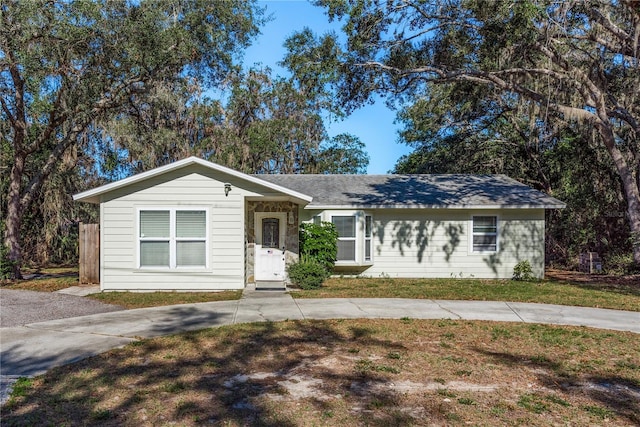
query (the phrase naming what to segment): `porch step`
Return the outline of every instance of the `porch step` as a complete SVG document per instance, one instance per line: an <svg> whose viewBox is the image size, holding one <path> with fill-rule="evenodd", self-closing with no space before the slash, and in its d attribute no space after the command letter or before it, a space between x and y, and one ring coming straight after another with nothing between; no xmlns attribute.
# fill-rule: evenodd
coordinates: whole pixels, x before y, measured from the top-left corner
<svg viewBox="0 0 640 427"><path fill-rule="evenodd" d="M277 290L281 291L286 290L286 284L282 281L256 281L255 285L255 289L258 290Z"/></svg>

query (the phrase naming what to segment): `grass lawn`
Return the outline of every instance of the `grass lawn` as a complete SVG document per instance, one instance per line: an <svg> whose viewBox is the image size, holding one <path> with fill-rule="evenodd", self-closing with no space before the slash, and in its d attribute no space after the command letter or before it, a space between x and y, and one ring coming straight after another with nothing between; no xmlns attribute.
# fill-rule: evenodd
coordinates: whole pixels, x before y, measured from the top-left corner
<svg viewBox="0 0 640 427"><path fill-rule="evenodd" d="M93 294L88 297L105 303L119 305L128 309L192 303L232 300L237 300L242 296L242 291L225 291L223 292L152 292L148 293L126 292L113 292ZM78 286L78 269L73 267L58 267L31 271L27 269L23 274L36 276L29 279L14 281L1 286L5 289L19 289L46 292L53 292L73 286Z"/></svg>
<svg viewBox="0 0 640 427"><path fill-rule="evenodd" d="M2 408L3 425L99 425L148 426L157 425L294 426L505 425L539 426L556 425L597 425L624 426L640 424L640 335L575 327L440 320L380 320L295 321L237 325L141 341L68 366L54 369L42 376L17 382L11 400Z"/></svg>
<svg viewBox="0 0 640 427"><path fill-rule="evenodd" d="M296 298L404 298L470 300L489 300L546 303L555 304L640 311L640 278L619 279L611 276L596 276L582 275L579 281L573 282L563 277L537 282L519 282L508 280L455 279L332 278L327 280L321 289L309 291L297 290L291 293ZM227 292L160 292L148 293L118 292L95 294L90 297L103 302L122 306L128 308L137 308L180 304L240 299L241 291ZM55 268L38 270L36 277L29 280L22 280L3 285L7 289L22 289L38 291L52 292L68 287L78 285L78 268Z"/></svg>
<svg viewBox="0 0 640 427"><path fill-rule="evenodd" d="M24 276L30 278L21 280L17 280L1 285L5 289L17 289L47 292L53 292L73 286L77 286L79 281L78 276L78 268L70 267L54 267L34 270L25 268L22 272Z"/></svg>
<svg viewBox="0 0 640 427"><path fill-rule="evenodd" d="M89 295L88 297L104 303L119 305L128 309L150 307L154 307L181 304L233 300L241 299L242 291L224 291L222 292L140 292L107 292Z"/></svg>
<svg viewBox="0 0 640 427"><path fill-rule="evenodd" d="M291 292L295 298L400 298L459 300L490 300L543 303L640 311L640 283L614 284L606 282L576 283L553 280L534 282L522 282L506 280L456 279L398 279L376 278L329 278L320 289Z"/></svg>

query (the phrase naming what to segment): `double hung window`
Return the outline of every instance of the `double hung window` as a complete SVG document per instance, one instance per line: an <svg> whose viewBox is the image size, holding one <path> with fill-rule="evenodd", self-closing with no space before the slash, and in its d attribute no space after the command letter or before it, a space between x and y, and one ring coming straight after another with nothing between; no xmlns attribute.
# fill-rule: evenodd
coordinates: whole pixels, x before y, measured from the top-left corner
<svg viewBox="0 0 640 427"><path fill-rule="evenodd" d="M472 221L472 252L497 252L498 246L498 222L496 216L473 216Z"/></svg>
<svg viewBox="0 0 640 427"><path fill-rule="evenodd" d="M164 267L168 268L191 267L206 267L207 253L207 212L203 209L185 209L170 208L166 209L143 209L139 211L139 267Z"/></svg>
<svg viewBox="0 0 640 427"><path fill-rule="evenodd" d="M356 261L356 216L332 216L332 221L336 227L338 234L338 238L337 245L338 249L337 254L337 261Z"/></svg>
<svg viewBox="0 0 640 427"><path fill-rule="evenodd" d="M337 246L338 250L337 255L337 262L352 263L371 263L373 255L373 219L371 215L366 215L361 211L348 215L331 215L331 221L335 226L338 233L338 237Z"/></svg>

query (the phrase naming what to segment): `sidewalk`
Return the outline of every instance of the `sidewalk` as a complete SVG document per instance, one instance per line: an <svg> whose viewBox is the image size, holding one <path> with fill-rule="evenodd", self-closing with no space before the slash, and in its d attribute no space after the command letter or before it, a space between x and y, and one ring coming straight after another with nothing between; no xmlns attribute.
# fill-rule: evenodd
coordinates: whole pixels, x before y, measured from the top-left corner
<svg viewBox="0 0 640 427"><path fill-rule="evenodd" d="M248 287L240 300L170 306L119 311L29 324L17 327L0 328L0 363L1 377L39 375L54 367L80 360L141 339L218 326L250 322L315 319L350 318L400 318L485 320L582 326L640 333L640 313L613 310L543 304L484 301L450 301L403 299L293 299L289 294L279 291L257 291Z"/></svg>

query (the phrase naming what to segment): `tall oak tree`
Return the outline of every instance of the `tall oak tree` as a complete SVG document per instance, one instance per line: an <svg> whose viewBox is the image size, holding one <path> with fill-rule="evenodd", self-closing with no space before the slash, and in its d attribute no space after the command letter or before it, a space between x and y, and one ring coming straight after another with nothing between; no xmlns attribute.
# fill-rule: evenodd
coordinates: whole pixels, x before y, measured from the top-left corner
<svg viewBox="0 0 640 427"><path fill-rule="evenodd" d="M2 205L4 221L4 242L16 267L13 275L19 277L21 221L46 181L54 173L62 158L80 147L84 135L94 132L111 119L125 113L133 105L143 105L155 92L153 88L180 80L192 80L204 85L213 85L235 68L239 54L257 34L263 11L253 1L237 0L114 1L110 0L88 1L39 0L25 1L9 0L0 4L0 111L3 157L8 159L9 184Z"/></svg>
<svg viewBox="0 0 640 427"><path fill-rule="evenodd" d="M287 42L289 53L284 62L300 79L323 90L336 93L339 104L348 111L370 101L375 93L387 96L393 102L415 102L439 84L465 91L474 86L484 87L486 100L504 99L523 100L537 105L538 120L545 120L552 115L591 127L606 150L623 187L635 265L640 266L640 80L640 3L630 0L492 0L385 0L318 0L317 4L326 8L329 19L343 19L343 35L334 33L318 36L307 30L294 34Z"/></svg>

